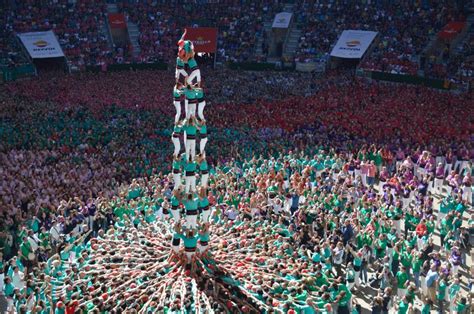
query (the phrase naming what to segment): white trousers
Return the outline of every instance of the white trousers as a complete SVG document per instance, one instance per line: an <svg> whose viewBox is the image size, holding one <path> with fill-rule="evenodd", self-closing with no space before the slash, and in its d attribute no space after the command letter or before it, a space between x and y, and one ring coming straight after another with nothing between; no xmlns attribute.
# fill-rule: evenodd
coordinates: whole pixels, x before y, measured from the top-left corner
<svg viewBox="0 0 474 314"><path fill-rule="evenodd" d="M208 140L208 139L206 136L205 138L201 138L200 141L199 147L201 155L202 154L204 154L206 144Z"/></svg>
<svg viewBox="0 0 474 314"><path fill-rule="evenodd" d="M408 198L402 197L402 209L405 209L409 207L410 202L410 198Z"/></svg>
<svg viewBox="0 0 474 314"><path fill-rule="evenodd" d="M471 204L472 202L472 187L464 186L463 189L462 198L463 200L467 200L468 204Z"/></svg>
<svg viewBox="0 0 474 314"><path fill-rule="evenodd" d="M175 123L176 123L180 120L181 112L181 102L179 101L174 101L174 105L176 109L175 119Z"/></svg>
<svg viewBox="0 0 474 314"><path fill-rule="evenodd" d="M190 103L186 98L186 109L185 107L186 113L186 119L188 119L192 116L195 116L196 114L196 103Z"/></svg>
<svg viewBox="0 0 474 314"><path fill-rule="evenodd" d="M400 299L404 297L406 293L407 289L398 288L397 295Z"/></svg>
<svg viewBox="0 0 474 314"><path fill-rule="evenodd" d="M187 261L190 262L191 262L193 255L194 257L195 252L190 252L186 251L185 254L187 258Z"/></svg>
<svg viewBox="0 0 474 314"><path fill-rule="evenodd" d="M176 68L175 74L175 78L178 79L181 77L179 76L188 77L188 73L183 69L180 69Z"/></svg>
<svg viewBox="0 0 474 314"><path fill-rule="evenodd" d="M195 229L197 226L197 216L196 214L194 215L186 215L185 220L185 227L188 229Z"/></svg>
<svg viewBox="0 0 474 314"><path fill-rule="evenodd" d="M188 77L187 79L187 83L191 85L195 77L198 83L201 82L201 76L200 69L197 69L193 71L192 72Z"/></svg>
<svg viewBox="0 0 474 314"><path fill-rule="evenodd" d="M199 253L205 252L208 248L209 247L208 245L204 245L204 246L199 243L197 244L199 245L197 245Z"/></svg>
<svg viewBox="0 0 474 314"><path fill-rule="evenodd" d="M400 233L401 229L401 224L400 220L393 220L393 223L397 231L397 233Z"/></svg>
<svg viewBox="0 0 474 314"><path fill-rule="evenodd" d="M433 189L435 193L441 193L442 191L441 187L442 189L443 182L444 180L443 179L435 178L434 181L434 189Z"/></svg>
<svg viewBox="0 0 474 314"><path fill-rule="evenodd" d="M207 187L208 183L209 174L204 174L202 175L201 176L201 184L203 187Z"/></svg>
<svg viewBox="0 0 474 314"><path fill-rule="evenodd" d="M5 276L3 272L3 269L2 272L0 274L0 294L1 294L5 293L3 292L4 284L4 276Z"/></svg>
<svg viewBox="0 0 474 314"><path fill-rule="evenodd" d="M359 287L360 285L360 271L355 271L355 281L354 283L356 287Z"/></svg>
<svg viewBox="0 0 474 314"><path fill-rule="evenodd" d="M445 218L447 214L445 213L438 212L437 221L438 226L444 218Z"/></svg>
<svg viewBox="0 0 474 314"><path fill-rule="evenodd" d="M203 223L207 223L209 220L210 215L211 211L210 209L206 209L208 210L203 210L202 213L202 219Z"/></svg>
<svg viewBox="0 0 474 314"><path fill-rule="evenodd" d="M196 176L186 176L185 179L185 192L188 193L191 191L196 191Z"/></svg>
<svg viewBox="0 0 474 314"><path fill-rule="evenodd" d="M204 120L205 120L203 113L204 108L206 104L206 102L204 101L202 101L198 103L198 115L199 119Z"/></svg>
<svg viewBox="0 0 474 314"><path fill-rule="evenodd" d="M181 246L177 245L172 245L172 248L173 252L178 253L179 251L179 247Z"/></svg>
<svg viewBox="0 0 474 314"><path fill-rule="evenodd" d="M185 143L186 159L188 161L190 156L191 156L193 161L195 159L196 151L196 140L194 139L186 139Z"/></svg>
<svg viewBox="0 0 474 314"><path fill-rule="evenodd" d="M174 146L174 150L173 155L176 156L178 155L181 149L180 140L180 138L178 137L172 137L172 141Z"/></svg>
<svg viewBox="0 0 474 314"><path fill-rule="evenodd" d="M175 190L177 190L181 185L181 174L179 173L173 173L174 189Z"/></svg>
<svg viewBox="0 0 474 314"><path fill-rule="evenodd" d="M180 210L179 208L177 209L171 209L170 211L173 218L177 223L178 220L179 222L181 218L180 215Z"/></svg>

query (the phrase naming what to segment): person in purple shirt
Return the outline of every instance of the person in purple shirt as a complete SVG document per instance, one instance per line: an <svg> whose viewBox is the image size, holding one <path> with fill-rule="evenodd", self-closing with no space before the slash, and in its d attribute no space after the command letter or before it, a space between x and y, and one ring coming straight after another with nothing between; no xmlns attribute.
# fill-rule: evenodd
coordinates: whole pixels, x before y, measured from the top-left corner
<svg viewBox="0 0 474 314"><path fill-rule="evenodd" d="M444 179L444 173L445 175L444 168L444 167L442 163L438 163L438 165L435 170L434 187L434 192L438 194L440 194Z"/></svg>

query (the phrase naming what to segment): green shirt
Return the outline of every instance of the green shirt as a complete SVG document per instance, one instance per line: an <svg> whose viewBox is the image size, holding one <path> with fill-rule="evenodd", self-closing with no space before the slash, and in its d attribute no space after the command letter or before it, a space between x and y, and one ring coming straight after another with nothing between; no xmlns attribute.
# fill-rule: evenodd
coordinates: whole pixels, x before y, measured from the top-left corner
<svg viewBox="0 0 474 314"><path fill-rule="evenodd" d="M188 172L195 172L197 168L197 164L194 162L187 162L185 166L185 171Z"/></svg>
<svg viewBox="0 0 474 314"><path fill-rule="evenodd" d="M196 126L192 125L186 125L184 128L184 129L186 133L186 135L192 135L196 136L197 130Z"/></svg>
<svg viewBox="0 0 474 314"><path fill-rule="evenodd" d="M430 314L431 308L432 307L428 304L424 304L421 310L421 314Z"/></svg>
<svg viewBox="0 0 474 314"><path fill-rule="evenodd" d="M406 314L408 311L409 304L408 303L404 303L402 300L399 304L399 308L398 313L401 314Z"/></svg>
<svg viewBox="0 0 474 314"><path fill-rule="evenodd" d="M396 273L397 283L397 287L400 289L405 289L405 284L408 280L408 274L406 272L400 271Z"/></svg>
<svg viewBox="0 0 474 314"><path fill-rule="evenodd" d="M444 300L446 293L447 286L445 281L443 280L441 280L438 285L437 301L438 300Z"/></svg>
<svg viewBox="0 0 474 314"><path fill-rule="evenodd" d="M182 235L180 235L180 237L183 241L185 248L195 248L197 244L198 239L198 235L196 235L193 237L189 237Z"/></svg>
<svg viewBox="0 0 474 314"><path fill-rule="evenodd" d="M194 89L185 88L184 91L185 97L188 99L196 99L197 97L196 98L196 93Z"/></svg>

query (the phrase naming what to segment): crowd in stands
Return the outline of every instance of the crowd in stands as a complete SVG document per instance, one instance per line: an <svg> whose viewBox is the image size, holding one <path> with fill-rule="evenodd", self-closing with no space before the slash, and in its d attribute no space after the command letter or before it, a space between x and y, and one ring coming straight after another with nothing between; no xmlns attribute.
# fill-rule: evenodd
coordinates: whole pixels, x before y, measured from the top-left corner
<svg viewBox="0 0 474 314"><path fill-rule="evenodd" d="M92 64L96 64L111 57L111 52L108 47L106 36L103 32L105 7L105 1L82 0L73 2L64 0L56 1L47 1L27 0L25 1L10 1L2 12L4 15L1 26L3 31L13 35L24 32L37 31L53 30L70 62L75 65L80 67Z"/></svg>
<svg viewBox="0 0 474 314"><path fill-rule="evenodd" d="M41 1L12 1L2 12L0 23L3 35L1 45L3 54L12 62L21 63L20 49L12 44L17 41L5 40L20 32L52 29L56 34L71 65L81 69L88 65L100 65L116 63L167 61L172 61L177 40L185 26L209 26L218 27L218 61L248 61L260 58L254 54L259 37L267 37L263 28L264 20L271 20L275 13L283 9L282 1L226 1L197 3L125 1L116 3L120 12L124 13L130 21L138 25L140 32L139 42L141 54L134 57L131 45L110 48L106 37L105 16L107 11L105 2L85 0L70 2L65 0L49 2L47 6L40 6ZM294 8L295 22L303 30L295 60L301 62L327 59L332 46L344 29L357 29L379 31L375 47L361 65L364 69L404 74L416 74L420 67L420 54L432 36L449 21L462 18L454 4L444 1L432 3L395 1L370 3L319 1L296 1ZM426 72L435 77L445 76L457 71L462 62L451 62L451 67L434 66ZM268 51L268 40L263 39L264 50Z"/></svg>
<svg viewBox="0 0 474 314"><path fill-rule="evenodd" d="M343 30L355 29L375 31L379 32L376 47L361 67L371 70L405 74L415 74L419 68L419 56L431 37L449 21L459 17L453 7L447 2L426 3L422 2L389 1L373 3L368 2L364 3L345 1L335 3L331 1L301 1L296 4L296 18L302 29L299 51L296 57L299 61L310 60L327 57L332 47Z"/></svg>
<svg viewBox="0 0 474 314"><path fill-rule="evenodd" d="M174 310L200 307L215 312L281 309L289 313L316 310L339 313L360 312L360 298L370 298L372 311L394 309L403 314L412 310L449 309L453 313L468 314L466 295L462 287L468 283L466 260L474 225L472 214L473 107L471 95L455 95L418 87L365 82L345 75L318 81L312 95L290 95L289 90L269 97L267 88L254 82L263 74L221 73L224 77L242 77L240 82L222 80L218 73L206 74L205 86L223 86L239 94L253 95L256 100L227 98L210 89L206 111L210 140L207 151L211 167L208 199L213 209L210 252L199 257L199 276L188 284L177 262L166 262L172 231L165 228L173 183L167 165L172 151L169 141L174 111L171 94L163 76L168 72L106 73L18 82L8 85L2 96L0 137L2 173L1 202L1 228L3 293L18 312L55 310L61 312L78 309L123 312L127 309ZM266 72L283 89L289 80L299 87L310 78ZM164 291L159 288L175 279ZM202 290L208 298L200 299Z"/></svg>
<svg viewBox="0 0 474 314"><path fill-rule="evenodd" d="M139 40L141 51L140 59L145 61L155 59L172 60L175 52L176 43L184 28L189 26L214 27L219 28L218 37L219 61L246 61L250 59L254 51L257 37L262 36L263 19L279 9L278 1L229 1L188 3L170 2L163 3L153 2L141 2L137 3L125 2L118 4L120 11L128 15L130 20L138 25L141 33Z"/></svg>
<svg viewBox="0 0 474 314"><path fill-rule="evenodd" d="M274 14L281 6L278 1L220 1L216 3L197 3L161 2L125 1L116 3L120 12L124 13L130 21L138 25L140 32L139 43L141 52L140 56L132 56L127 49L119 51L108 47L106 35L105 16L107 12L106 2L85 0L74 2L64 1L48 1L46 6L41 1L30 0L26 1L13 1L2 10L1 27L4 33L13 36L17 33L31 31L53 30L71 64L81 68L86 65L94 65L136 61L149 62L160 60L171 61L177 42L184 27L195 26L210 26L219 28L219 61L245 61L251 58L255 49L256 38L262 35L263 19ZM5 43L5 48L12 52L18 48Z"/></svg>

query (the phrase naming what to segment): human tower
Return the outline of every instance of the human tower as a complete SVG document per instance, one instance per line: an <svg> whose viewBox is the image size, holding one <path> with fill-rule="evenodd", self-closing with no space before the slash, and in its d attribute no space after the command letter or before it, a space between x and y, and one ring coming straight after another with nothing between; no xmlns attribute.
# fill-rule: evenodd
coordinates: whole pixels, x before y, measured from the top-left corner
<svg viewBox="0 0 474 314"><path fill-rule="evenodd" d="M174 147L172 169L174 185L173 194L171 200L171 213L174 231L172 246L174 253L179 254L182 239L188 264L194 260L196 252L202 253L207 250L209 239L209 221L210 211L207 193L209 170L206 159L205 148L207 141L207 127L203 112L206 104L203 90L201 86L201 73L196 61L193 43L188 40L184 40L186 31L178 43L178 53L176 61L175 84L173 94L176 111L172 136ZM185 114L183 119L181 107L184 100ZM199 139L199 152L196 154L196 143ZM181 140L184 144L184 152L181 152Z"/></svg>

